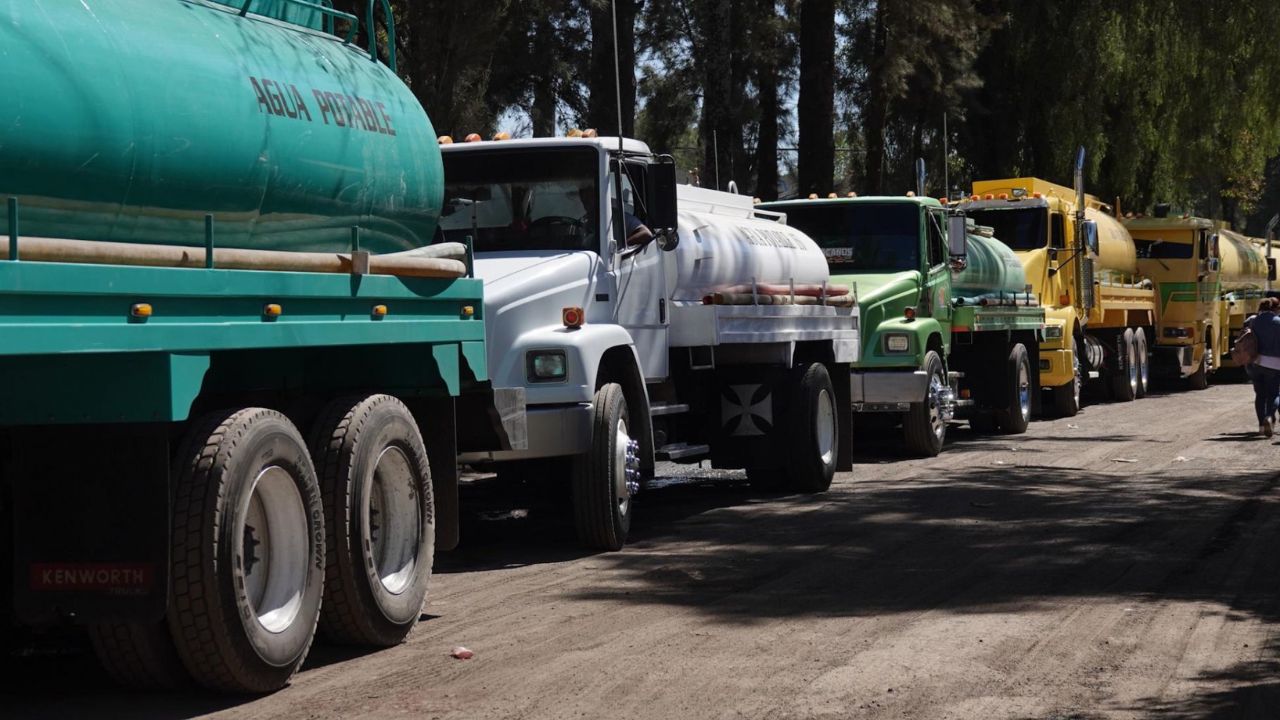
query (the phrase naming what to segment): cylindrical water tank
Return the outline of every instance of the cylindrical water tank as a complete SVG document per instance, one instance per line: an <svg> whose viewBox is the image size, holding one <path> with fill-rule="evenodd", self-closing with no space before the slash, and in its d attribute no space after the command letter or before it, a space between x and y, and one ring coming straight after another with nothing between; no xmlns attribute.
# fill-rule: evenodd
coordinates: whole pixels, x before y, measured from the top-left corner
<svg viewBox="0 0 1280 720"><path fill-rule="evenodd" d="M676 261L676 284L673 301L699 301L709 293L752 283L779 285L821 284L829 280L829 268L825 256L815 242L801 231L771 219L757 217L748 197L681 186L680 191L680 211L678 221L680 241L674 253Z"/></svg>
<svg viewBox="0 0 1280 720"><path fill-rule="evenodd" d="M987 237L981 234L969 233L968 238L968 252L964 270L952 274L953 294L964 297L1000 293L1017 293L1025 291L1026 277L1022 263L1013 250L998 239Z"/></svg>
<svg viewBox="0 0 1280 720"><path fill-rule="evenodd" d="M243 2L220 5L200 0L0 0L0 187L0 196L18 196L22 235L107 241L203 245L205 213L214 214L218 246L313 251L348 249L352 226L361 226L363 248L375 252L400 251L432 242L442 202L443 174L434 131L421 105L390 68L371 60L367 49L312 28L236 12ZM8 215L0 201L0 219Z"/></svg>
<svg viewBox="0 0 1280 720"><path fill-rule="evenodd" d="M1096 222L1098 231L1099 251L1096 266L1097 271L1109 271L1131 275L1137 273L1137 256L1136 247L1132 237L1126 228L1116 219L1110 215L1089 207L1086 211L1086 219Z"/></svg>
<svg viewBox="0 0 1280 720"><path fill-rule="evenodd" d="M1254 244L1249 238L1229 230L1221 230L1219 234L1219 248L1221 260L1221 269L1220 278L1223 290L1227 292L1245 289L1256 289L1266 286L1267 268L1265 257L1265 248Z"/></svg>

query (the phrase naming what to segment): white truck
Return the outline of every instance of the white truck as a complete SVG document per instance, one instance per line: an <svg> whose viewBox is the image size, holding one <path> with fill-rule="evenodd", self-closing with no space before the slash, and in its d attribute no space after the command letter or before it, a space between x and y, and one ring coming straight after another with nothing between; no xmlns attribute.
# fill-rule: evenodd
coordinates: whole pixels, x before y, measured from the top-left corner
<svg viewBox="0 0 1280 720"><path fill-rule="evenodd" d="M672 158L653 154L641 141L613 138L543 138L444 144L446 195L442 239L469 243L474 250L476 275L485 281L485 323L494 383L526 390L527 449L463 453L460 461L518 475L533 473L570 484L576 530L589 548L615 550L624 545L633 513L632 500L659 460L712 463L716 468L745 468L753 486L809 492L826 491L836 470L851 468L850 363L858 357L857 308L851 297L827 286L828 267L820 248L779 214L756 211L749 197L676 184Z"/></svg>

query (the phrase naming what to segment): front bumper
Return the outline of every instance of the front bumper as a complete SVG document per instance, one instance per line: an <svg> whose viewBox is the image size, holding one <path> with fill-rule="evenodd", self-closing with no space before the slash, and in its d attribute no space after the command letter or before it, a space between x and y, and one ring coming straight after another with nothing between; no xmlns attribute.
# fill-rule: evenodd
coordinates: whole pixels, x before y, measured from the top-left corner
<svg viewBox="0 0 1280 720"><path fill-rule="evenodd" d="M1075 377L1075 371L1073 361L1073 354L1071 348L1045 350L1042 346L1039 356L1039 374L1040 386L1044 388L1058 387L1072 383Z"/></svg>
<svg viewBox="0 0 1280 720"><path fill-rule="evenodd" d="M588 450L591 437L591 428L590 424L592 405L588 403L548 406L527 406L527 449L498 451L473 452L460 455L458 461L463 464L490 461L507 461L567 456L581 454Z"/></svg>
<svg viewBox="0 0 1280 720"><path fill-rule="evenodd" d="M910 404L920 402L925 398L929 384L928 374L921 370L909 371L883 372L852 372L851 377L851 401L854 412L904 412L910 409Z"/></svg>

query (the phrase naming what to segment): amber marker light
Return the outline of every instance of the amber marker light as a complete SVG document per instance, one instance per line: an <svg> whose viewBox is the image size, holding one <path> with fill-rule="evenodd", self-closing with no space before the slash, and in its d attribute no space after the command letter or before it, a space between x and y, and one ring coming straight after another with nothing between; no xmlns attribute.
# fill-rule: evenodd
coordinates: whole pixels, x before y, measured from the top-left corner
<svg viewBox="0 0 1280 720"><path fill-rule="evenodd" d="M503 141L512 139L508 132L502 131L504 132L499 132L494 135L493 138L494 141Z"/></svg>
<svg viewBox="0 0 1280 720"><path fill-rule="evenodd" d="M283 310L281 305L275 303L271 303L264 306L262 313L265 318L277 318L282 315Z"/></svg>
<svg viewBox="0 0 1280 720"><path fill-rule="evenodd" d="M916 308L912 307L908 307L904 309L904 317L908 320L914 320L916 316Z"/></svg>
<svg viewBox="0 0 1280 720"><path fill-rule="evenodd" d="M452 137L448 135L443 135L438 137L438 144L443 145L450 145L454 143L454 141Z"/></svg>
<svg viewBox="0 0 1280 720"><path fill-rule="evenodd" d="M481 135L477 133L470 133L465 137L465 141L469 143L474 142L479 142L483 139Z"/></svg>
<svg viewBox="0 0 1280 720"><path fill-rule="evenodd" d="M372 307L371 315L375 319L381 319L388 315L388 307L383 304L379 304Z"/></svg>
<svg viewBox="0 0 1280 720"><path fill-rule="evenodd" d="M136 303L130 307L130 317L137 319L147 319L153 315L153 308L151 304L147 303Z"/></svg>
<svg viewBox="0 0 1280 720"><path fill-rule="evenodd" d="M1063 294L1058 297L1059 306L1065 306L1070 305L1070 298L1069 294Z"/></svg>
<svg viewBox="0 0 1280 720"><path fill-rule="evenodd" d="M562 309L562 321L565 327L573 329L579 328L585 323L584 310L580 307L567 307Z"/></svg>
<svg viewBox="0 0 1280 720"><path fill-rule="evenodd" d="M462 307L461 313L463 317L470 318L475 315L475 307L471 305L467 305Z"/></svg>

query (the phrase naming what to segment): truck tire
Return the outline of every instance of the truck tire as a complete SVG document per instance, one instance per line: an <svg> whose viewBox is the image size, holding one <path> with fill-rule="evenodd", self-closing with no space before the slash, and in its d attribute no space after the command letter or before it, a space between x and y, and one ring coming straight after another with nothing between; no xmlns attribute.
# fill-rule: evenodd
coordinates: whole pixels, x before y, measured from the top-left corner
<svg viewBox="0 0 1280 720"><path fill-rule="evenodd" d="M1137 358L1137 350L1133 330L1126 328L1120 338L1115 372L1111 376L1112 394L1117 402L1130 402L1136 399L1138 386L1139 368Z"/></svg>
<svg viewBox="0 0 1280 720"><path fill-rule="evenodd" d="M131 688L145 690L174 690L189 685L191 681L177 654L168 626L162 621L153 624L131 623L98 623L87 626L88 634L96 655L108 676L121 685Z"/></svg>
<svg viewBox="0 0 1280 720"><path fill-rule="evenodd" d="M168 622L179 657L196 682L210 689L239 693L266 693L283 687L303 663L314 637L322 598L325 556L323 508L312 462L299 432L285 416L270 409L253 408L210 414L193 425L175 459L170 604Z"/></svg>
<svg viewBox="0 0 1280 720"><path fill-rule="evenodd" d="M403 402L389 395L339 399L328 406L314 426L310 446L319 481L324 508L326 560L320 631L325 639L344 644L388 647L401 643L419 621L426 598L433 564L435 531L432 484L427 452L415 419Z"/></svg>
<svg viewBox="0 0 1280 720"><path fill-rule="evenodd" d="M1202 354L1202 359L1196 371L1191 374L1187 379L1188 387L1192 390L1203 390L1208 388L1209 382L1207 369L1210 347L1207 343Z"/></svg>
<svg viewBox="0 0 1280 720"><path fill-rule="evenodd" d="M1149 388L1150 370L1149 346L1145 335L1145 331L1141 328L1135 328L1134 336L1138 366L1138 384L1136 397L1141 398L1146 396Z"/></svg>
<svg viewBox="0 0 1280 720"><path fill-rule="evenodd" d="M941 359L937 352L931 350L926 353L923 368L929 380L929 384L922 402L912 404L910 409L903 417L903 431L908 451L919 457L932 457L938 455L944 445L947 425L942 406L942 393L948 389L948 379Z"/></svg>
<svg viewBox="0 0 1280 720"><path fill-rule="evenodd" d="M1054 387L1050 390L1052 397L1055 414L1061 418L1073 417L1079 413L1081 406L1082 375L1078 340L1073 337L1072 342L1072 361L1074 373L1073 381L1065 385Z"/></svg>
<svg viewBox="0 0 1280 720"><path fill-rule="evenodd" d="M590 550L619 551L625 543L632 517L632 497L638 485L637 445L629 433L628 409L621 385L608 382L595 393L591 420L592 434L590 451L575 458L572 473L572 484L575 525L580 542Z"/></svg>
<svg viewBox="0 0 1280 720"><path fill-rule="evenodd" d="M996 419L1003 434L1021 434L1027 431L1031 415L1031 397L1034 386L1032 382L1031 366L1028 352L1023 344L1017 343L1012 348L1006 361L1006 406L997 412Z"/></svg>
<svg viewBox="0 0 1280 720"><path fill-rule="evenodd" d="M829 489L834 476L839 449L840 425L833 383L825 366L819 363L793 369L788 378L788 390L789 398L786 424L789 436L786 443L785 460L788 483L791 488L801 493L821 493Z"/></svg>

